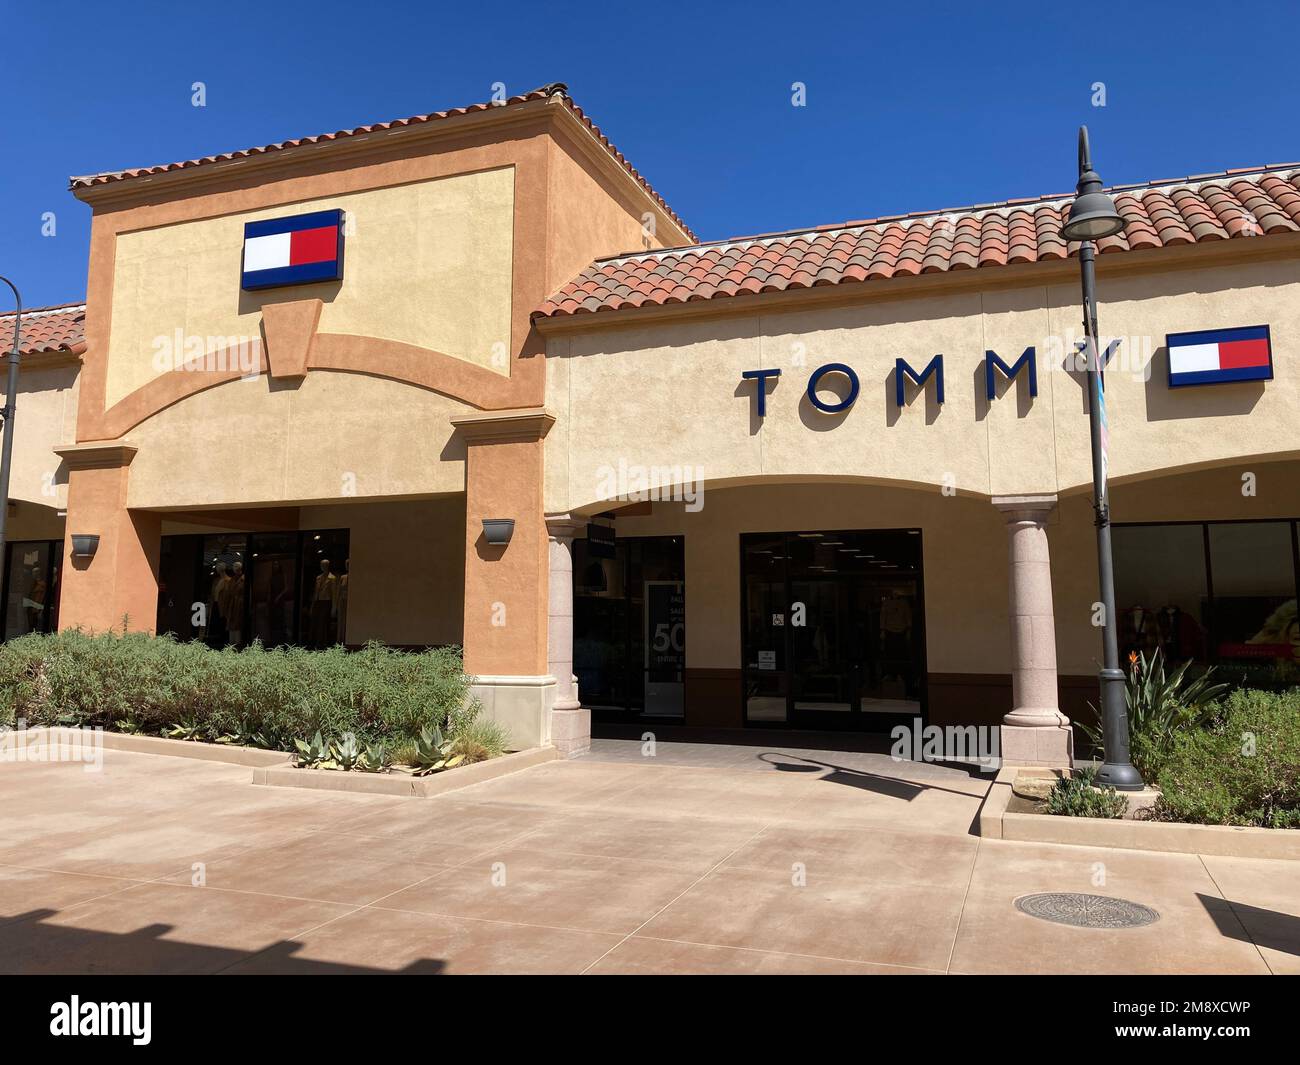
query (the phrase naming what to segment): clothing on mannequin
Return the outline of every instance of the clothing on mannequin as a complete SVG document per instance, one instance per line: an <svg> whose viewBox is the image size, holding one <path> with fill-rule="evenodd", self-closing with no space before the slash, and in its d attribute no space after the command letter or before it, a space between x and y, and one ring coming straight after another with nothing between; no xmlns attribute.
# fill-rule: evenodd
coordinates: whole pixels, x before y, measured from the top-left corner
<svg viewBox="0 0 1300 1065"><path fill-rule="evenodd" d="M339 579L337 595L337 642L346 645L346 633L350 568L350 559L345 559L344 572Z"/></svg>
<svg viewBox="0 0 1300 1065"><path fill-rule="evenodd" d="M244 611L245 579L242 562L236 561L232 566L231 573L222 594L221 611L226 623L228 632L226 644L237 646L241 645Z"/></svg>
<svg viewBox="0 0 1300 1065"><path fill-rule="evenodd" d="M315 648L324 648L330 644L329 629L331 619L337 615L338 579L331 571L329 559L320 559L320 572L315 579L309 613L310 645Z"/></svg>

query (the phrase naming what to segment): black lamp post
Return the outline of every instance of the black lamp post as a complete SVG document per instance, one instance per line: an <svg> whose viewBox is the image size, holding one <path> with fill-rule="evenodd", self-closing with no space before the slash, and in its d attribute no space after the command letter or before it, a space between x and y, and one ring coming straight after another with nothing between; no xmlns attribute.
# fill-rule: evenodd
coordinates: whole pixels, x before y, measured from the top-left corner
<svg viewBox="0 0 1300 1065"><path fill-rule="evenodd" d="M1095 289L1095 240L1120 232L1125 226L1110 196L1103 192L1100 176L1092 169L1087 129L1085 125L1079 130L1078 151L1079 174L1076 197L1063 230L1067 239L1081 242L1079 257L1084 308L1090 433L1098 552L1100 597L1103 609L1103 666L1099 673L1103 724L1104 761L1096 781L1123 791L1137 791L1145 787L1140 774L1130 761L1130 742L1124 676L1119 664L1112 550L1107 483L1107 435L1105 401L1100 362Z"/></svg>
<svg viewBox="0 0 1300 1065"><path fill-rule="evenodd" d="M13 291L16 307L12 349L7 357L8 367L7 389L3 415L3 440L0 446L0 580L4 578L5 557L5 537L11 467L16 399L19 381L19 362L20 358L22 302L18 288L6 277L0 275L0 279Z"/></svg>

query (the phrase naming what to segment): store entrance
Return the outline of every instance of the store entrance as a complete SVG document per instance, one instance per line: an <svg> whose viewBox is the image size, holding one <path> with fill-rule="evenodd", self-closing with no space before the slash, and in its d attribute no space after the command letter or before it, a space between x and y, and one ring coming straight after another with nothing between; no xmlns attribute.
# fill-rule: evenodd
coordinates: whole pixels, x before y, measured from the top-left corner
<svg viewBox="0 0 1300 1065"><path fill-rule="evenodd" d="M924 713L926 699L921 536L919 530L864 530L742 535L743 685L746 725L818 729L883 731Z"/></svg>

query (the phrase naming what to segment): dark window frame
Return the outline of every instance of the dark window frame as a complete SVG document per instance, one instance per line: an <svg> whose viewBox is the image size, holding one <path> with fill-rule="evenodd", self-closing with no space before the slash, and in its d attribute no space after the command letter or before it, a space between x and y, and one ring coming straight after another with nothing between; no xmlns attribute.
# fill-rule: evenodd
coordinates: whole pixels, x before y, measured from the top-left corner
<svg viewBox="0 0 1300 1065"><path fill-rule="evenodd" d="M590 700L586 692L579 690L584 706L590 707L599 719L613 722L624 721L659 721L681 724L685 723L685 713L681 716L648 715L645 710L644 695L647 670L643 658L633 659L632 651L636 645L637 634L633 630L632 610L624 608L622 632L619 636L624 652L623 680L626 694L621 704L606 701L596 702ZM686 551L686 535L679 533L635 536L617 536L614 543L616 551L619 544L630 545L656 541L673 541L678 544L681 556L680 581L684 598L687 594ZM631 583L631 571L634 564L630 549L621 560L624 604L632 602L632 597L625 593ZM577 588L578 566L573 566L574 596L575 640L577 635ZM640 705L633 699L634 688L632 680L640 676ZM683 692L686 684L686 667L682 667ZM586 543L586 537L579 537L574 543ZM644 611L644 590L642 600ZM644 558L639 563L644 566Z"/></svg>
<svg viewBox="0 0 1300 1065"><path fill-rule="evenodd" d="M1200 526L1202 531L1203 566L1205 579L1207 619L1207 635L1212 637L1217 629L1210 528L1216 525L1268 525L1289 524L1291 541L1292 581L1293 594L1300 605L1300 517L1277 516L1258 518L1112 522L1112 528L1138 528L1188 526ZM1217 666L1223 662L1216 655L1208 654L1203 664Z"/></svg>
<svg viewBox="0 0 1300 1065"><path fill-rule="evenodd" d="M48 633L58 630L51 620L58 613L61 583L56 584L54 576L56 569L60 569L63 563L64 539L39 538L23 540L10 540L5 543L4 576L0 586L0 608L3 612L0 616L0 643L16 636L29 634L10 634L8 630L8 618L9 596L15 549L35 545L43 545L49 549L45 575L48 599L45 617L47 627L31 632Z"/></svg>
<svg viewBox="0 0 1300 1065"><path fill-rule="evenodd" d="M246 547L244 560L246 573L250 573L255 540L260 537L293 537L295 545L295 581L293 621L293 632L291 640L276 646L306 647L303 634L304 624L304 612L305 566L308 559L304 552L311 536L342 535L347 538L350 556L351 531L349 527L276 530L235 530L224 533L183 533L164 535L163 540L198 540L193 567L194 586L196 590L204 587L208 574L204 562L204 541L210 537L244 537ZM243 632L250 634L240 647L247 647L252 641L251 635L253 631L252 596L246 592L243 603ZM186 634L175 634L177 640L204 642L193 632Z"/></svg>

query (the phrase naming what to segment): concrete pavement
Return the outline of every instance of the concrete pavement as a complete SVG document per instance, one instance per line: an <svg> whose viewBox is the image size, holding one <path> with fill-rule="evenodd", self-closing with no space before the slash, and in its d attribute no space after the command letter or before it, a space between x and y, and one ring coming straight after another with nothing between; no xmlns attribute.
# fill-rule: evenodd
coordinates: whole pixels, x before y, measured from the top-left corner
<svg viewBox="0 0 1300 1065"><path fill-rule="evenodd" d="M969 833L989 778L955 768L892 762L884 755L789 750L773 746L710 751L662 743L651 760L629 741L599 741L588 758L548 763L437 798L409 799L251 786L246 767L106 750L101 773L70 764L0 763L0 968L7 972L347 972L736 973L1300 972L1300 869L1299 864L982 840ZM1093 930L1046 923L1016 911L1015 897L1037 891L1075 891L1118 896L1156 908L1162 917L1146 929Z"/></svg>

